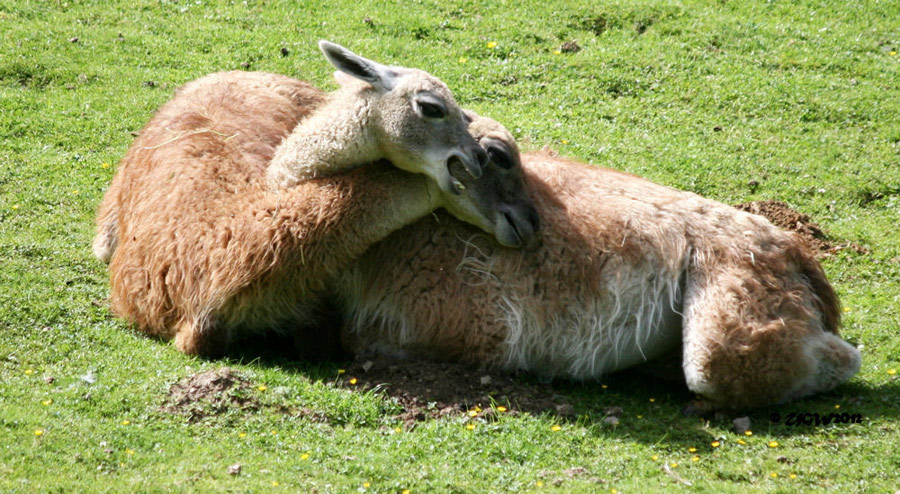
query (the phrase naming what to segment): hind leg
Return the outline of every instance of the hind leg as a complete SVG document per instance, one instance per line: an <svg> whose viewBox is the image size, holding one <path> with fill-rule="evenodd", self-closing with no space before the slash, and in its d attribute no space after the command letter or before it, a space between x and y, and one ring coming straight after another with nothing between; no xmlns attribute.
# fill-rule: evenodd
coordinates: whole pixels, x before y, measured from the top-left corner
<svg viewBox="0 0 900 494"><path fill-rule="evenodd" d="M779 279L780 285L765 284L753 276L757 273L732 269L714 273L706 272L692 275L685 292L683 341L684 345L683 366L688 387L718 408L748 408L778 403L832 388L852 376L859 368L859 352L836 335L825 331L821 318L812 301L813 296L801 280Z"/></svg>
<svg viewBox="0 0 900 494"><path fill-rule="evenodd" d="M200 318L196 320L184 320L178 324L174 340L176 348L187 355L195 355L210 358L217 358L226 354L230 341L230 332L225 328L219 327L208 318Z"/></svg>

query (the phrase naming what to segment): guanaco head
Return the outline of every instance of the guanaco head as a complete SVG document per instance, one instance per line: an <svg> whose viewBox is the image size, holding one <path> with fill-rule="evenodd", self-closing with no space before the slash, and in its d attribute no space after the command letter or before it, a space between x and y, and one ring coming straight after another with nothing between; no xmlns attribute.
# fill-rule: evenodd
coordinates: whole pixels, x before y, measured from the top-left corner
<svg viewBox="0 0 900 494"><path fill-rule="evenodd" d="M500 244L509 247L521 247L529 244L539 229L539 216L526 189L519 151L513 136L500 124L494 120L466 111L466 116L470 121L468 130L486 152L488 157L482 176L477 179L466 175L458 164L451 164L450 171L463 190L459 196L445 195L444 208L453 215L494 235Z"/></svg>
<svg viewBox="0 0 900 494"><path fill-rule="evenodd" d="M458 180L451 175L449 168L455 164L461 164L471 177L480 177L486 157L485 152L467 131L467 121L447 86L438 79L421 70L401 67L386 66L362 57L340 46L323 40L318 43L326 58L342 73L364 82L366 86L361 89L368 100L367 112L373 135L385 157L400 169L427 175L445 192L458 195L461 189Z"/></svg>

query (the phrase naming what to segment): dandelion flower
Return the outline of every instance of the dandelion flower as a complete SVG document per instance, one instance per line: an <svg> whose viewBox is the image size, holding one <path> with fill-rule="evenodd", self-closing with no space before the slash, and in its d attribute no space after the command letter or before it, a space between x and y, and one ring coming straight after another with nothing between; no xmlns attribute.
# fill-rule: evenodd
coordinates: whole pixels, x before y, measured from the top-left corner
<svg viewBox="0 0 900 494"><path fill-rule="evenodd" d="M48 399L41 402L44 406L48 406L48 405L52 404L53 400L52 399Z"/></svg>
<svg viewBox="0 0 900 494"><path fill-rule="evenodd" d="M12 207L13 210L18 210L20 206L19 204L14 204Z"/></svg>
<svg viewBox="0 0 900 494"><path fill-rule="evenodd" d="M473 409L474 410L469 410L468 415L471 417L476 417L478 414L478 412Z"/></svg>
<svg viewBox="0 0 900 494"><path fill-rule="evenodd" d="M563 143L564 145L569 143L570 142L566 139L562 139L561 141L562 145ZM651 402L655 400L651 399Z"/></svg>
<svg viewBox="0 0 900 494"><path fill-rule="evenodd" d="M125 426L130 425L131 422L130 421L126 419L121 422L122 425Z"/></svg>
<svg viewBox="0 0 900 494"><path fill-rule="evenodd" d="M469 60L468 59L464 57L460 57L458 61L460 63L465 63Z"/></svg>
<svg viewBox="0 0 900 494"><path fill-rule="evenodd" d="M34 373L33 369L26 369L25 372L26 375L32 375Z"/></svg>
<svg viewBox="0 0 900 494"><path fill-rule="evenodd" d="M507 408L504 406L498 406L496 409L498 412L503 413L507 411Z"/></svg>
<svg viewBox="0 0 900 494"><path fill-rule="evenodd" d="M241 432L237 435L241 438L247 437L246 436L247 434L245 432Z"/></svg>
<svg viewBox="0 0 900 494"><path fill-rule="evenodd" d="M73 195L77 195L79 194L79 190L73 190L72 193Z"/></svg>
<svg viewBox="0 0 900 494"><path fill-rule="evenodd" d="M651 458L653 461L657 461L659 457L657 456L659 455L655 455L651 456Z"/></svg>
<svg viewBox="0 0 900 494"><path fill-rule="evenodd" d="M363 485L363 487L367 489L369 488L371 484L368 482L364 482Z"/></svg>
<svg viewBox="0 0 900 494"><path fill-rule="evenodd" d="M309 459L310 455L308 453L304 453L300 455L300 459L304 461Z"/></svg>
<svg viewBox="0 0 900 494"><path fill-rule="evenodd" d="M778 476L777 472L772 472L770 475L771 479L772 477L773 479L778 477Z"/></svg>
<svg viewBox="0 0 900 494"><path fill-rule="evenodd" d="M552 52L556 55L560 55L561 54L561 50L557 49Z"/></svg>
<svg viewBox="0 0 900 494"><path fill-rule="evenodd" d="M273 487L276 487L280 485L279 482L275 481L271 481L273 482L271 483Z"/></svg>
<svg viewBox="0 0 900 494"><path fill-rule="evenodd" d="M541 480L537 481L535 485L538 487L542 487L544 484Z"/></svg>
<svg viewBox="0 0 900 494"><path fill-rule="evenodd" d="M406 489L402 490L401 494L410 494L410 490L409 489Z"/></svg>
<svg viewBox="0 0 900 494"><path fill-rule="evenodd" d="M353 377L355 378L348 379L350 380L348 382L352 385L356 385L358 381L357 382L357 378Z"/></svg>
<svg viewBox="0 0 900 494"><path fill-rule="evenodd" d="M740 439L739 438L736 442L741 445L746 445L746 442L744 440Z"/></svg>
<svg viewBox="0 0 900 494"><path fill-rule="evenodd" d="M101 166L102 168L106 169L110 167L110 164L107 162L103 162Z"/></svg>
<svg viewBox="0 0 900 494"><path fill-rule="evenodd" d="M839 409L841 405L840 404L836 404L834 407L835 409Z"/></svg>
<svg viewBox="0 0 900 494"><path fill-rule="evenodd" d="M889 55L892 56L896 56L897 54L897 52L896 51L893 51L889 52Z"/></svg>
<svg viewBox="0 0 900 494"><path fill-rule="evenodd" d="M721 445L720 441L713 441L711 444L711 445L713 448L717 448Z"/></svg>
<svg viewBox="0 0 900 494"><path fill-rule="evenodd" d="M491 41L486 44L487 48L492 49L496 47L497 47L498 43L495 41Z"/></svg>
<svg viewBox="0 0 900 494"><path fill-rule="evenodd" d="M641 414L637 415L638 420L639 419L643 419L643 415L639 415Z"/></svg>
<svg viewBox="0 0 900 494"><path fill-rule="evenodd" d="M690 447L689 449L688 447L688 451L692 453L694 453L698 450L694 447Z"/></svg>
<svg viewBox="0 0 900 494"><path fill-rule="evenodd" d="M37 429L34 431L34 435L39 437L43 435L45 431L43 430L45 429Z"/></svg>
<svg viewBox="0 0 900 494"><path fill-rule="evenodd" d="M692 457L692 461L694 462L698 462L700 459L700 457L696 455Z"/></svg>
<svg viewBox="0 0 900 494"><path fill-rule="evenodd" d="M650 398L649 401L650 403L654 403L655 402L655 398Z"/></svg>
<svg viewBox="0 0 900 494"><path fill-rule="evenodd" d="M339 375L341 375L345 373L347 371L344 369L338 369L338 371L337 371Z"/></svg>
<svg viewBox="0 0 900 494"><path fill-rule="evenodd" d="M136 452L134 450L130 449L126 449L125 451L127 455L132 455Z"/></svg>
<svg viewBox="0 0 900 494"><path fill-rule="evenodd" d="M779 446L779 443L776 441L770 441L767 445L771 448L775 448Z"/></svg>
<svg viewBox="0 0 900 494"><path fill-rule="evenodd" d="M468 423L470 424L466 424L466 429L469 430L473 430L476 428L476 424L472 423Z"/></svg>
<svg viewBox="0 0 900 494"><path fill-rule="evenodd" d="M607 389L608 387L609 386L605 384L601 384L601 388L603 389Z"/></svg>
<svg viewBox="0 0 900 494"><path fill-rule="evenodd" d="M262 392L267 390L267 386L265 385L259 385L257 388L258 390Z"/></svg>
<svg viewBox="0 0 900 494"><path fill-rule="evenodd" d="M402 433L403 431L403 429L402 428L398 426L393 430L397 433Z"/></svg>
<svg viewBox="0 0 900 494"><path fill-rule="evenodd" d="M754 433L750 430L748 430L743 433L747 436L752 436L753 434Z"/></svg>
<svg viewBox="0 0 900 494"><path fill-rule="evenodd" d="M892 368L887 371L888 374L892 376L896 374L897 374L897 370Z"/></svg>
<svg viewBox="0 0 900 494"><path fill-rule="evenodd" d="M679 464L674 462L670 464L671 469L672 468L677 468Z"/></svg>
<svg viewBox="0 0 900 494"><path fill-rule="evenodd" d="M789 478L792 479L796 479L797 477L797 475L793 473L791 473L790 475L789 473Z"/></svg>
<svg viewBox="0 0 900 494"><path fill-rule="evenodd" d="M561 430L563 428L559 425L553 425L551 428L552 431L557 432Z"/></svg>

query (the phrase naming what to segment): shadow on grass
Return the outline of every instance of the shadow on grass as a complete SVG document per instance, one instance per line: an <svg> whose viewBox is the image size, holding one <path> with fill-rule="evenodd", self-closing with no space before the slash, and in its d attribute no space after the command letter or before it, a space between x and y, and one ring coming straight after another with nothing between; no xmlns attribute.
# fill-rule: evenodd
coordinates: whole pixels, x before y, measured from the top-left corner
<svg viewBox="0 0 900 494"><path fill-rule="evenodd" d="M268 335L249 341L239 342L222 362L274 367L357 392L376 391L391 398L404 409L396 418L410 427L418 421L477 410L488 419L495 419L498 406L507 407L509 414L543 415L555 421L587 427L594 435L625 436L640 442L688 448L718 440L746 439L741 432L732 430L732 419L745 416L749 418L752 432L769 437L785 437L815 433L823 427L836 432L851 428L865 427L878 419L900 420L900 381L874 387L852 381L833 391L785 404L745 411L720 412L701 418L683 415L682 409L695 397L682 382L664 380L639 369L628 370L606 376L602 381L542 380L530 374L511 374L453 363L416 360L401 360L384 357L356 358L341 353L336 345L299 357L291 338Z"/></svg>

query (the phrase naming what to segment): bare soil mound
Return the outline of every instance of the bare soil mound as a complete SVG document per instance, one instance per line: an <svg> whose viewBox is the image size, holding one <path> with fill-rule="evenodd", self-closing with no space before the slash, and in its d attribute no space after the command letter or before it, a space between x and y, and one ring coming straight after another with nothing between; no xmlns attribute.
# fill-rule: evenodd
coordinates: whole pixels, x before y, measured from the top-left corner
<svg viewBox="0 0 900 494"><path fill-rule="evenodd" d="M506 407L503 413L515 415L520 412L539 413L546 412L555 413L564 417L573 414L573 407L548 384L532 382L499 372L481 370L460 364L419 360L399 360L386 357L372 357L371 359L359 358L350 365L339 384L349 388L367 390L376 388L387 396L393 398L404 410L398 417L408 427L414 426L416 421L468 412L477 417L490 418L495 412L491 405Z"/></svg>
<svg viewBox="0 0 900 494"><path fill-rule="evenodd" d="M168 413L186 416L190 422L195 422L209 416L222 414L232 409L249 410L257 410L260 406L259 402L253 397L250 383L227 366L189 376L173 384L170 388L169 393L161 411Z"/></svg>
<svg viewBox="0 0 900 494"><path fill-rule="evenodd" d="M824 231L806 215L793 209L785 202L773 200L764 200L739 204L734 206L738 209L762 216L766 218L775 225L785 230L798 234L812 251L821 255L830 251L834 246L827 240Z"/></svg>

